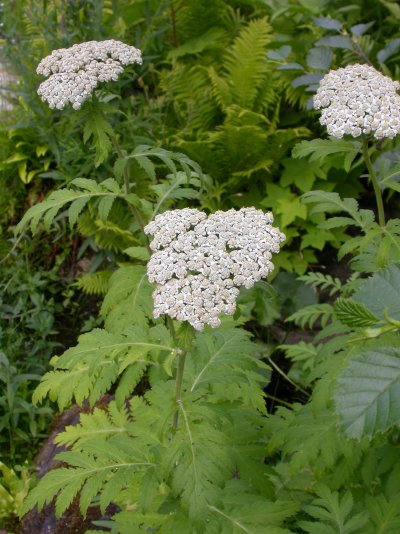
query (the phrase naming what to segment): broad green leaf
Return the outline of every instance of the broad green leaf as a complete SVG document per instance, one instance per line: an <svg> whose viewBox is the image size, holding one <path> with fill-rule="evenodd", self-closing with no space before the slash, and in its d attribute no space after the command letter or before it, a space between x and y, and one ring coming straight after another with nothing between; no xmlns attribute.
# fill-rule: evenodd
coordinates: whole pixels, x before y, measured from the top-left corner
<svg viewBox="0 0 400 534"><path fill-rule="evenodd" d="M385 346L382 338L380 346L363 350L350 360L347 366L340 374L335 392L335 398L336 410L339 417L341 427L347 436L359 439L363 436L373 437L376 433L388 430L391 426L400 424L400 346Z"/></svg>
<svg viewBox="0 0 400 534"><path fill-rule="evenodd" d="M379 318L383 319L385 310L390 317L395 319L400 320L400 267L394 263L394 265L378 271L372 276L365 280L360 288L353 294L352 298L357 301L363 304L374 314Z"/></svg>
<svg viewBox="0 0 400 534"><path fill-rule="evenodd" d="M314 17L313 20L314 24L322 28L330 30L334 30L338 31L342 28L342 24L339 20L328 17Z"/></svg>
<svg viewBox="0 0 400 534"><path fill-rule="evenodd" d="M327 70L331 65L333 58L333 54L331 50L325 47L313 47L309 52L306 59L309 67L314 69L323 70Z"/></svg>
<svg viewBox="0 0 400 534"><path fill-rule="evenodd" d="M323 37L316 42L316 46L327 46L333 48L353 50L352 40L348 36L340 35L336 35L334 36L327 36Z"/></svg>

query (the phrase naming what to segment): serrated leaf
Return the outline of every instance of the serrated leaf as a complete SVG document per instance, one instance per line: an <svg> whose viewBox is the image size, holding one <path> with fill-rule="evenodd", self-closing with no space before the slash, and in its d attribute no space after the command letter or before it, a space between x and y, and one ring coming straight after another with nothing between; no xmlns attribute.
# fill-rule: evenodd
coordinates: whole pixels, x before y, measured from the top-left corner
<svg viewBox="0 0 400 534"><path fill-rule="evenodd" d="M119 332L130 326L133 321L138 325L144 327L148 324L148 320L152 315L153 309L152 298L153 286L149 283L147 278L146 267L138 265L120 267L113 275L110 280L110 288L105 298L101 308L101 314L105 319L105 323L108 330L114 332Z"/></svg>
<svg viewBox="0 0 400 534"><path fill-rule="evenodd" d="M376 433L385 431L394 425L400 425L400 348L388 346L374 347L374 348L362 350L354 357L350 361L339 377L335 393L335 403L341 427L347 436L359 439L363 436L373 437Z"/></svg>
<svg viewBox="0 0 400 534"><path fill-rule="evenodd" d="M378 318L383 319L385 309L388 315L394 319L400 320L400 270L399 266L394 264L387 268L378 270L375 274L364 281L362 285L353 295L353 299L363 304L371 310Z"/></svg>
<svg viewBox="0 0 400 534"><path fill-rule="evenodd" d="M293 148L292 155L295 158L309 157L310 162L315 161L323 160L328 156L336 154L344 154L344 169L348 172L354 159L361 149L361 143L357 141L348 141L341 139L330 139L326 140L318 139L310 141L302 141Z"/></svg>
<svg viewBox="0 0 400 534"><path fill-rule="evenodd" d="M353 328L359 328L373 326L378 322L378 318L364 305L352 299L339 297L334 303L334 312L338 319L344 324Z"/></svg>
<svg viewBox="0 0 400 534"><path fill-rule="evenodd" d="M110 139L114 134L111 126L101 113L89 113L85 123L83 139L85 144L93 137L93 141L95 149L95 166L97 167L106 160L112 147L112 143Z"/></svg>

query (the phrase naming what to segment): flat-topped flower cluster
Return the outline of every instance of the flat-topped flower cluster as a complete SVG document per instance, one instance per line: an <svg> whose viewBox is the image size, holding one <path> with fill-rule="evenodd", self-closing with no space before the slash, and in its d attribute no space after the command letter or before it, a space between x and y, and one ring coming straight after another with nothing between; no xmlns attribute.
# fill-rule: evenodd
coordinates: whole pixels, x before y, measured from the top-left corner
<svg viewBox="0 0 400 534"><path fill-rule="evenodd" d="M243 208L239 210L219 211L209 215L196 209L185 208L180 210L169 211L156 216L154 220L145 227L145 233L153 236L150 246L154 252L147 266L148 280L157 284L153 296L155 317L166 314L180 321L188 321L196 330L203 330L205 323L215 327L220 326L219 314L233 315L240 286L250 288L259 280L266 277L273 270L272 253L278 253L285 236L276 228L272 227L273 217L271 213L265 213L254 208Z"/></svg>
<svg viewBox="0 0 400 534"><path fill-rule="evenodd" d="M376 139L386 138L394 138L400 131L400 96L396 93L400 86L399 82L391 80L370 66L356 64L330 71L321 81L314 99L314 109L324 108L321 114L320 123L326 126L329 134L337 138L342 138L346 133L356 138L362 134L373 134Z"/></svg>
<svg viewBox="0 0 400 534"><path fill-rule="evenodd" d="M100 82L116 81L127 65L135 63L142 64L142 59L140 50L134 47L115 40L106 40L104 41L90 41L74 45L72 47L55 50L41 61L37 68L37 74L50 77L39 85L38 93L44 101L48 102L50 108L63 109L69 102L74 109L79 109L85 100L89 97Z"/></svg>

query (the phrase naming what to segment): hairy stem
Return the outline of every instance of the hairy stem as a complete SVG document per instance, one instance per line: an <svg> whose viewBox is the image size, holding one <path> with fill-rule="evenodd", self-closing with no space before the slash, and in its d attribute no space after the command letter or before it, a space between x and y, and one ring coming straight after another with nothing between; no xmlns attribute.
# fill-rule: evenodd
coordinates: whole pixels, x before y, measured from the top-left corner
<svg viewBox="0 0 400 534"><path fill-rule="evenodd" d="M378 212L378 220L381 227L385 226L385 219L383 203L382 196L377 177L370 158L369 154L368 139L363 135L363 154L364 158L369 174L370 179L374 190L377 206Z"/></svg>

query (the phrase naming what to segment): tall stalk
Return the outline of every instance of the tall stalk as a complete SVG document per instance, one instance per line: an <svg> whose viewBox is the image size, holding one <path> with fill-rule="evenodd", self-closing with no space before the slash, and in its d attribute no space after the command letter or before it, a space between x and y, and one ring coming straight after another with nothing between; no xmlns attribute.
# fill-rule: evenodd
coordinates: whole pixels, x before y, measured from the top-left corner
<svg viewBox="0 0 400 534"><path fill-rule="evenodd" d="M369 149L367 137L363 135L363 152L364 160L366 164L369 174L370 179L374 190L377 206L378 212L378 219L380 226L385 226L385 219L383 203L382 196L378 181L377 176L372 164L369 154Z"/></svg>

